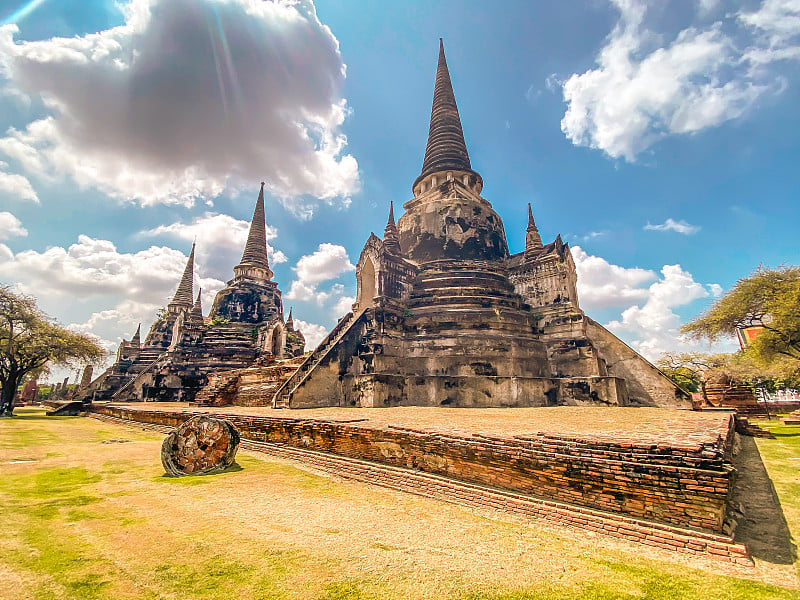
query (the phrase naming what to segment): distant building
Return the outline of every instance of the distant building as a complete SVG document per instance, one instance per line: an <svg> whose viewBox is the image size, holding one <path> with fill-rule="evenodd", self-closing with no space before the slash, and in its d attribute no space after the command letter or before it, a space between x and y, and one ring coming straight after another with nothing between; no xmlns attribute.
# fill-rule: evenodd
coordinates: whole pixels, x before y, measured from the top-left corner
<svg viewBox="0 0 800 600"><path fill-rule="evenodd" d="M234 277L216 296L208 318L204 319L199 292L194 298L193 281L195 246L193 245L183 275L173 299L151 327L142 344L140 326L130 341L123 340L118 349L114 364L81 391L83 400L154 401L191 401L208 380L208 374L250 366L259 358L278 359L302 355L305 345L303 334L295 329L292 319L284 321L281 293L269 267L266 246L264 195L262 182L242 259L234 269Z"/></svg>

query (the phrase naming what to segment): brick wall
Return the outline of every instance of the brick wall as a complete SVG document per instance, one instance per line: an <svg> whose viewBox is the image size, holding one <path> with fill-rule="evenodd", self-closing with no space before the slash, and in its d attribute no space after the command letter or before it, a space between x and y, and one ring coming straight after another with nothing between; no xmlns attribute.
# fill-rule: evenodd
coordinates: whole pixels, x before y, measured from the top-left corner
<svg viewBox="0 0 800 600"><path fill-rule="evenodd" d="M508 439L476 435L465 437L394 427L369 427L358 422L339 422L294 418L218 415L232 421L245 439L302 448L423 471L463 481L665 523L721 532L733 471L727 455L733 433L733 418L716 443L696 448L639 445L622 441L617 443L541 435ZM191 413L145 411L113 406L94 406L93 412L119 418L174 427L190 417Z"/></svg>
<svg viewBox="0 0 800 600"><path fill-rule="evenodd" d="M642 521L620 515L488 488L426 473L279 444L242 439L242 447L286 459L296 460L322 470L342 477L476 508L499 510L519 516L552 522L565 526L688 554L748 566L753 564L744 546L736 543L728 536L680 528L674 526ZM130 424L130 421L111 416L104 410L92 416L109 421ZM171 430L171 426L151 423L145 426L166 433Z"/></svg>

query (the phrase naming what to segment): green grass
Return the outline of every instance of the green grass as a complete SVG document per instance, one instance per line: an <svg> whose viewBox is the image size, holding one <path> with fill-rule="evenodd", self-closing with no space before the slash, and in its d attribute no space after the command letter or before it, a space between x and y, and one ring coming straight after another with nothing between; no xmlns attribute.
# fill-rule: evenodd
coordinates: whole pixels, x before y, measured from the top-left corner
<svg viewBox="0 0 800 600"><path fill-rule="evenodd" d="M554 534L541 534L541 545L530 549L547 559L562 561L564 576L544 575L534 583L489 586L481 579L466 580L464 575L431 571L434 567L403 564L404 543L378 532L361 542L362 556L344 546L342 551L327 549L325 540L347 545L351 522L376 492L306 472L291 465L241 454L236 458L240 468L204 477L168 478L160 476L157 454L160 437L87 419L42 420L36 412L20 411L20 416L0 423L0 566L27 581L25 590L13 591L0 581L0 598L69 599L165 598L194 599L368 600L394 598L449 598L477 600L800 600L799 591L664 563L613 550L583 546ZM306 506L352 507L345 517L317 529L319 537L309 539L294 535L292 528L270 520L268 511L261 520L240 523L211 501L235 484L248 493L248 480L276 486L272 503L302 498ZM775 440L759 439L757 443L796 537L800 523L800 463L800 427L774 426ZM527 534L529 527L433 504L431 510L445 510L455 526L474 528L480 534L504 539ZM196 521L169 519L170 507L195 503L202 508ZM144 444L101 444L111 438L123 438ZM21 456L35 457L36 463L7 465ZM454 566L463 560L457 553L448 559ZM166 520L152 512L153 507L166 512ZM260 531L262 537L248 537L251 530ZM376 502L398 502L382 496ZM423 499L408 501L426 506Z"/></svg>
<svg viewBox="0 0 800 600"><path fill-rule="evenodd" d="M781 504L790 531L796 543L800 538L800 426L790 426L782 425L780 420L759 421L761 426L768 429L773 435L775 439L761 438L756 438L758 448L771 479ZM800 564L796 564L800 574Z"/></svg>

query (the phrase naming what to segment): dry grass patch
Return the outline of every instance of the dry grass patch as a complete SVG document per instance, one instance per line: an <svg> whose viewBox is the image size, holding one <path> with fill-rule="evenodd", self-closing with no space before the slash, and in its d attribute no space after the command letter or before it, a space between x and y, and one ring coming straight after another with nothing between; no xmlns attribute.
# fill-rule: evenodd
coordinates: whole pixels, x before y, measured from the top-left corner
<svg viewBox="0 0 800 600"><path fill-rule="evenodd" d="M36 412L22 410L18 418L0 421L0 578L0 598L284 598L288 599L445 598L485 599L652 598L799 598L795 591L711 574L648 558L662 555L643 549L638 556L593 536L512 521L499 513L479 513L441 502L324 476L291 463L241 451L237 459L240 469L198 478L165 479L159 460L160 436L91 419L41 420ZM38 462L14 462L23 455ZM17 445L24 438L32 441L28 446Z"/></svg>

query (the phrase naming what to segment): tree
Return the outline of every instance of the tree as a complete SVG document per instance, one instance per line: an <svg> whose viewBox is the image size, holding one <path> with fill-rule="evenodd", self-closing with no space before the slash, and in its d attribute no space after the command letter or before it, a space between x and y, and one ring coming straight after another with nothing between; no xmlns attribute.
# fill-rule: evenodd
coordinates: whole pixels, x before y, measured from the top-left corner
<svg viewBox="0 0 800 600"><path fill-rule="evenodd" d="M731 355L723 354L688 353L666 353L658 360L657 365L667 377L680 387L690 392L701 392L706 400L705 384L708 376L711 372L724 367L729 361Z"/></svg>
<svg viewBox="0 0 800 600"><path fill-rule="evenodd" d="M72 367L82 364L97 364L105 355L105 351L90 336L71 331L60 326L38 308L33 298L13 293L8 286L0 286L0 416L12 416L15 396L19 385L29 373L44 371L50 365Z"/></svg>
<svg viewBox="0 0 800 600"><path fill-rule="evenodd" d="M751 275L738 281L729 291L712 305L709 310L696 319L683 326L682 332L699 339L707 339L712 342L721 337L735 335L739 328L758 326L764 328L746 350L746 354L764 367L775 367L780 364L786 364L790 371L797 369L800 358L800 266L785 266L774 269L760 267Z"/></svg>

